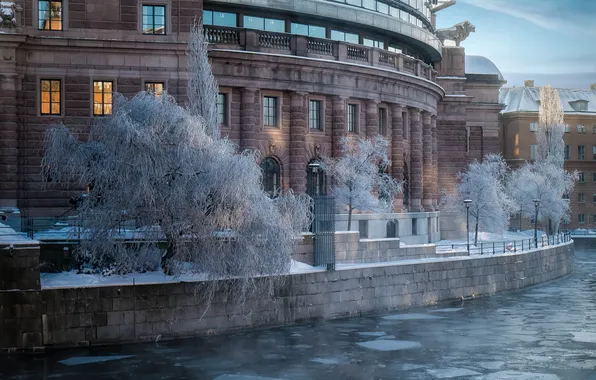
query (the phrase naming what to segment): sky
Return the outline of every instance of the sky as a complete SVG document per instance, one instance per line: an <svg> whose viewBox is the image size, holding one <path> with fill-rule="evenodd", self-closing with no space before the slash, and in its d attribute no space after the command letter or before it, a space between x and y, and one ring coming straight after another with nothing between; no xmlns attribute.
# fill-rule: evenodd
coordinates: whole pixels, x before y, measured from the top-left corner
<svg viewBox="0 0 596 380"><path fill-rule="evenodd" d="M523 85L523 79L535 79L537 87L549 84L555 87L588 88L590 83L596 83L596 0L457 0L455 5L439 12L437 16L437 28L449 27L466 20L475 25L476 29L461 45L466 48L466 54L485 56L494 62L509 82L506 86Z"/></svg>

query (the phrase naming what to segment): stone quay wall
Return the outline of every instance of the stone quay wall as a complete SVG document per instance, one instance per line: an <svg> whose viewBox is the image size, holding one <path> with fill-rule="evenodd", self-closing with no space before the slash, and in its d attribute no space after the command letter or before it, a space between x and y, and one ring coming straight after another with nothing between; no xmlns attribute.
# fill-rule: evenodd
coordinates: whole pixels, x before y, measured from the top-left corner
<svg viewBox="0 0 596 380"><path fill-rule="evenodd" d="M503 291L515 290L547 281L572 273L574 265L574 244L570 242L557 246L548 247L538 250L506 255L442 258L422 263L380 264L331 272L323 271L288 275L284 285L276 291L273 298L250 298L241 306L222 302L217 293L211 307L205 312L205 304L196 294L201 288L202 283L178 283L151 285L93 287L76 289L40 289L40 302L31 313L40 315L38 326L42 326L43 347L87 345L132 342L221 334L246 329L294 324L317 320L355 316L362 313L381 312L405 307L427 305L442 301L488 295ZM25 344L30 342L11 342L13 344Z"/></svg>

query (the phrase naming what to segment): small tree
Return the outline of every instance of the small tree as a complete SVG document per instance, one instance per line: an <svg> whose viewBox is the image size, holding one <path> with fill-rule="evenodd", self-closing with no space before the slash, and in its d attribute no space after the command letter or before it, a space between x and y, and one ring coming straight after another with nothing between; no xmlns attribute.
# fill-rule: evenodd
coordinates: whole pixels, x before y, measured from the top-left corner
<svg viewBox="0 0 596 380"><path fill-rule="evenodd" d="M540 90L539 124L536 131L537 151L536 162L547 162L558 167L563 168L564 164L564 152L565 146L563 138L565 132L566 126L564 122L564 114L559 96L557 90L547 85Z"/></svg>
<svg viewBox="0 0 596 380"><path fill-rule="evenodd" d="M362 139L352 140L344 137L341 141L341 157L336 159L328 158L324 160L325 169L332 178L333 183L332 192L338 203L348 205L348 230L351 229L352 214L354 209L381 212L392 212L395 195L401 191L402 185L384 171L390 164L387 154L388 143L382 136L378 136L373 139ZM375 196L382 194L382 198Z"/></svg>
<svg viewBox="0 0 596 380"><path fill-rule="evenodd" d="M456 212L465 217L468 211L463 201L467 199L473 200L468 208L471 222L474 226L474 246L478 241L478 233L481 228L483 231L503 233L508 226L510 213L515 209L515 205L505 191L505 178L507 171L507 165L500 154L487 154L482 161L475 161L469 164L467 170L457 174L459 183L455 193L444 194L442 202L445 209Z"/></svg>

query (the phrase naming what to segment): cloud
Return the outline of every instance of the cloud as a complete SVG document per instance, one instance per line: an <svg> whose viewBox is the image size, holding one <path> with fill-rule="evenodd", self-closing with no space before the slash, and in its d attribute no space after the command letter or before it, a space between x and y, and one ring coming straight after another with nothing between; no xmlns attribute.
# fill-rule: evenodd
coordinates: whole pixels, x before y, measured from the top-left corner
<svg viewBox="0 0 596 380"><path fill-rule="evenodd" d="M542 28L560 32L574 34L580 32L583 34L596 34L596 32L591 26L593 22L590 19L596 11L595 2L584 0L574 0L568 1L563 8L560 0L526 0L522 1L516 0L459 0L460 2L490 11L502 13L526 21Z"/></svg>

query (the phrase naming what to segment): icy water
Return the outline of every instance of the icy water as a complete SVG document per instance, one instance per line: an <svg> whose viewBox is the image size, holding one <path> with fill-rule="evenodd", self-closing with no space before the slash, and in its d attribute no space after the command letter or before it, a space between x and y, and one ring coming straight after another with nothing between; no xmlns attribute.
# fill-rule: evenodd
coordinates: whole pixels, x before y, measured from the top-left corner
<svg viewBox="0 0 596 380"><path fill-rule="evenodd" d="M44 357L28 358L0 358L0 379L49 379L72 380L121 379L271 380L282 379L484 379L547 380L568 379L579 380L596 379L596 249L578 247L576 254L576 273L558 281L518 292L502 294L470 302L446 304L379 315L307 325L258 331L206 339L197 339L174 342L62 351Z"/></svg>

